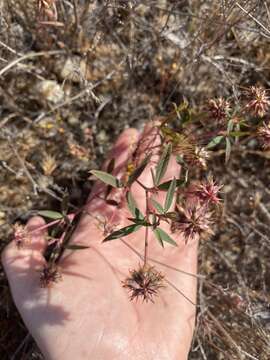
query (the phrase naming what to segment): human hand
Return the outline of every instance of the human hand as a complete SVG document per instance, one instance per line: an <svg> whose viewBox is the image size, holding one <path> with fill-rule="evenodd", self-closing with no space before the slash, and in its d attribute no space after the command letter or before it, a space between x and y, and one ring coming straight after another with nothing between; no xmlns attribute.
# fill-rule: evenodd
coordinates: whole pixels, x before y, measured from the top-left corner
<svg viewBox="0 0 270 360"><path fill-rule="evenodd" d="M125 238L102 243L104 232L99 223L93 218L110 219L110 224L125 226L130 223L126 218L130 216L125 206L116 207L108 204L99 197L92 196L85 208L89 215L85 214L80 221L71 242L86 245L89 249L77 251L66 250L59 264L64 279L49 288L41 288L39 282L39 272L45 262L43 255L46 244L44 231L33 233L31 246L18 250L13 241L8 245L2 255L2 261L8 278L15 303L26 325L46 358L54 360L84 359L107 360L136 359L149 360L156 359L167 360L187 358L193 334L195 315L195 307L192 303L196 298L196 277L184 273L196 274L197 260L197 240L193 240L185 244L182 238L172 235L179 247L166 246L163 250L151 234L149 240L149 257L159 263L151 262L173 285L160 290L154 304L150 302L130 301L128 292L122 287L122 282L128 275L130 269L137 269L141 259L138 254L143 255L145 230L141 229ZM110 155L116 162L115 175L120 176L126 171L127 162L136 146L139 136L136 130L128 129L120 137ZM139 208L145 210L145 196L140 186L134 184L131 190ZM36 216L28 222L27 229L31 231L44 225L44 220ZM179 168L171 161L165 176L169 179L178 175ZM149 185L152 181L149 165L141 176L139 181ZM93 191L99 193L103 186L98 184ZM113 196L121 198L121 193L117 189ZM143 135L146 140L149 135L149 127ZM182 273L172 268L182 269ZM161 202L164 195L160 194Z"/></svg>

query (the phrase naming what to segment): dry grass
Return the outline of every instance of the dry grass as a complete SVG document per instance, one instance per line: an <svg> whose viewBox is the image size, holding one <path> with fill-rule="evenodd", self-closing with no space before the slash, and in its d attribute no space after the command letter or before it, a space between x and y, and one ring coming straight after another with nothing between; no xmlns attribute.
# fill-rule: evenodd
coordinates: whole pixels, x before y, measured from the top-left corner
<svg viewBox="0 0 270 360"><path fill-rule="evenodd" d="M251 0L247 1L153 0L116 1L56 0L57 17L38 10L37 1L13 0L0 0L0 166L0 224L2 233L1 248L9 241L11 226L15 221L25 222L33 209L52 207L57 210L65 189L69 190L71 203L78 207L86 197L91 185L87 180L89 169L101 163L107 150L122 129L131 126L139 128L156 115L162 115L172 110L172 103L180 104L186 98L196 113L203 108L208 98L221 96L232 97L237 104L243 88L257 83L269 88L270 76L270 8L267 1ZM270 359L269 334L270 315L269 300L270 257L269 232L270 213L269 178L269 153L259 151L257 142L249 139L233 152L229 164L225 167L223 151L216 152L208 168L224 185L224 209L217 228L217 234L212 241L201 245L200 258L200 272L208 279L200 284L197 328L190 359L255 359L266 360ZM0 359L37 359L42 358L32 341L13 305L4 274L0 268Z"/></svg>

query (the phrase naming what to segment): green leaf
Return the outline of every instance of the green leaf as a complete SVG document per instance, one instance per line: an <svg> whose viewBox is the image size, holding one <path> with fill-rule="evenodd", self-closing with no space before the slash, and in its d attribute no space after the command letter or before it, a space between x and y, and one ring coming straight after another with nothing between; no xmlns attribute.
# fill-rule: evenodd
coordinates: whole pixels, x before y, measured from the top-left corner
<svg viewBox="0 0 270 360"><path fill-rule="evenodd" d="M137 219L144 219L144 217L143 215L138 208L134 198L133 197L130 191L128 191L126 195L127 203L128 203L128 207L133 216Z"/></svg>
<svg viewBox="0 0 270 360"><path fill-rule="evenodd" d="M161 237L160 236L158 230L158 228L154 229L153 231L158 241L163 248L164 248L164 244Z"/></svg>
<svg viewBox="0 0 270 360"><path fill-rule="evenodd" d="M178 246L178 245L164 230L158 227L158 228L155 229L154 232L157 238L161 244L164 242L166 242L174 246Z"/></svg>
<svg viewBox="0 0 270 360"><path fill-rule="evenodd" d="M206 148L210 149L208 148L212 148L214 147L220 143L224 137L225 136L219 135L221 136L217 136L210 141L206 147Z"/></svg>
<svg viewBox="0 0 270 360"><path fill-rule="evenodd" d="M183 178L182 182L183 180L183 185L186 185L188 181L189 177L189 169L186 169L183 173Z"/></svg>
<svg viewBox="0 0 270 360"><path fill-rule="evenodd" d="M161 214L160 217L162 219L169 219L173 221L177 221L178 217L177 213L175 212L168 212L165 214Z"/></svg>
<svg viewBox="0 0 270 360"><path fill-rule="evenodd" d="M60 213L55 211L47 210L42 210L37 213L41 216L51 219L60 219L64 217L63 214Z"/></svg>
<svg viewBox="0 0 270 360"><path fill-rule="evenodd" d="M234 120L232 119L228 121L227 130L228 134L229 133L233 130L234 124Z"/></svg>
<svg viewBox="0 0 270 360"><path fill-rule="evenodd" d="M172 144L167 144L164 149L156 168L155 180L155 184L157 187L162 179L162 178L166 172L171 154L172 152Z"/></svg>
<svg viewBox="0 0 270 360"><path fill-rule="evenodd" d="M107 173L112 174L113 171L115 167L115 160L113 157L109 162L107 166L106 171ZM105 199L107 199L112 190L113 187L110 185L109 185L106 190L105 197Z"/></svg>
<svg viewBox="0 0 270 360"><path fill-rule="evenodd" d="M174 178L171 183L166 196L165 204L164 208L165 212L167 212L172 204L176 188L176 179Z"/></svg>
<svg viewBox="0 0 270 360"><path fill-rule="evenodd" d="M150 158L151 158L152 154L148 154L150 155L147 155L138 167L131 173L127 182L128 187L129 186L138 179L143 172L149 162Z"/></svg>
<svg viewBox="0 0 270 360"><path fill-rule="evenodd" d="M128 218L128 220L133 222L137 225L146 226L150 226L153 224L151 224L144 219L132 218Z"/></svg>
<svg viewBox="0 0 270 360"><path fill-rule="evenodd" d="M151 225L152 225L154 229L159 225L159 220L156 214L151 214L151 220L152 218Z"/></svg>
<svg viewBox="0 0 270 360"><path fill-rule="evenodd" d="M163 214L165 213L165 210L164 210L162 205L155 200L153 199L151 199L151 202L155 208L158 212L158 213Z"/></svg>
<svg viewBox="0 0 270 360"><path fill-rule="evenodd" d="M227 164L229 160L231 152L231 143L229 138L227 136L226 138L226 144L225 159L225 163Z"/></svg>
<svg viewBox="0 0 270 360"><path fill-rule="evenodd" d="M172 182L172 180L170 180L168 181L163 183L158 186L158 189L162 191L167 191L169 188ZM185 181L180 179L177 179L176 182L176 186L177 188L182 186L183 184L184 186Z"/></svg>
<svg viewBox="0 0 270 360"><path fill-rule="evenodd" d="M185 100L178 106L174 103L173 102L175 112L176 112L178 119L182 121L184 123L189 122L191 118L191 114L189 108L189 103Z"/></svg>
<svg viewBox="0 0 270 360"><path fill-rule="evenodd" d="M183 157L183 156L178 154L177 156L176 154L176 161L179 165L187 167L187 164Z"/></svg>
<svg viewBox="0 0 270 360"><path fill-rule="evenodd" d="M80 250L89 249L89 246L87 246L76 244L68 244L70 245L66 245L65 248L65 249L74 250Z"/></svg>
<svg viewBox="0 0 270 360"><path fill-rule="evenodd" d="M117 178L110 174L106 172L98 170L92 170L90 173L97 177L100 180L106 184L110 185L116 188L120 188L121 186L120 182Z"/></svg>
<svg viewBox="0 0 270 360"><path fill-rule="evenodd" d="M140 229L141 227L141 225L139 225L133 224L135 225L130 225L113 232L102 241L104 242L112 240L117 239L118 239L122 237L126 236Z"/></svg>

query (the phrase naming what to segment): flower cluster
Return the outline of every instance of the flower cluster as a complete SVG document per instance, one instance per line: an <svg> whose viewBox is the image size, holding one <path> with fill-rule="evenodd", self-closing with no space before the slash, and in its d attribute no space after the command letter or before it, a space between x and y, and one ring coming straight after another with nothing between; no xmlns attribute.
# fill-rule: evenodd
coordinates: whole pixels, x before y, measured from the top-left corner
<svg viewBox="0 0 270 360"><path fill-rule="evenodd" d="M174 131L167 126L166 127L165 125L161 127L161 133L163 137L165 142L168 143L172 144L172 148L173 154L178 155L183 155L188 157L193 155L195 146L194 142L190 137L185 134Z"/></svg>
<svg viewBox="0 0 270 360"><path fill-rule="evenodd" d="M220 98L216 99L210 99L208 103L208 109L210 113L213 118L219 121L224 121L228 115L229 111L231 110L230 103L226 100L223 98Z"/></svg>
<svg viewBox="0 0 270 360"><path fill-rule="evenodd" d="M255 86L251 86L248 92L248 96L251 100L247 103L246 108L247 110L251 110L256 116L262 117L266 114L268 110L270 105L270 101L269 98L266 93L266 90L261 87Z"/></svg>
<svg viewBox="0 0 270 360"><path fill-rule="evenodd" d="M172 232L178 232L182 233L185 239L185 243L191 240L196 238L197 236L208 235L213 235L212 224L213 226L212 214L209 210L207 206L198 204L194 205L190 205L185 209L177 204L177 210L175 220L172 221L172 227L171 225Z"/></svg>
<svg viewBox="0 0 270 360"><path fill-rule="evenodd" d="M192 164L198 165L205 169L207 168L207 161L210 157L210 153L203 147L197 147L196 145L194 153L193 161L189 162Z"/></svg>
<svg viewBox="0 0 270 360"><path fill-rule="evenodd" d="M22 248L26 245L27 245L31 242L31 238L30 234L26 228L24 226L17 223L15 223L14 226L14 237L13 239L18 249Z"/></svg>
<svg viewBox="0 0 270 360"><path fill-rule="evenodd" d="M261 127L259 127L258 131L257 131L259 139L261 143L263 148L265 149L269 149L270 147L270 124L268 124L264 123Z"/></svg>
<svg viewBox="0 0 270 360"><path fill-rule="evenodd" d="M188 194L197 199L202 204L207 204L211 203L213 204L217 204L221 202L221 200L218 196L219 191L222 187L222 185L217 185L217 183L212 179L214 178L209 178L209 179L193 186L193 188L188 191Z"/></svg>
<svg viewBox="0 0 270 360"><path fill-rule="evenodd" d="M138 270L131 270L130 275L123 283L123 287L128 289L130 293L130 300L136 300L141 296L142 300L148 302L149 300L154 303L153 297L157 295L160 288L164 287L163 281L164 279L164 275L156 270L153 266L140 266Z"/></svg>
<svg viewBox="0 0 270 360"><path fill-rule="evenodd" d="M60 279L61 281L61 275L56 265L52 265L46 264L43 268L40 275L40 286L44 288L50 287L52 284L58 282Z"/></svg>

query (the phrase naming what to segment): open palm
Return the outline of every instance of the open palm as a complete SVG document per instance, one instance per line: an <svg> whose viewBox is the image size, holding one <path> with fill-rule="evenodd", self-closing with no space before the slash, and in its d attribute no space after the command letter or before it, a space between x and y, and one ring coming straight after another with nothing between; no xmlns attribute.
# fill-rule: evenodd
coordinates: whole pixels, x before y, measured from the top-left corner
<svg viewBox="0 0 270 360"><path fill-rule="evenodd" d="M138 268L144 248L144 228L125 238L103 243L104 233L101 223L93 219L93 217L110 220L107 225L125 226L131 223L127 219L130 215L125 205L117 206L109 205L100 197L92 197L86 206L87 212L82 218L72 238L72 242L89 246L89 249L78 251L67 250L60 263L63 279L49 288L40 288L39 283L39 271L45 261L42 254L46 245L45 234L40 232L33 235L31 247L18 250L14 243L9 244L2 255L2 259L16 305L20 312L24 321L46 358L55 360L84 359L104 360L139 359L146 360L151 359L178 360L187 358L193 333L195 313L196 283L196 277L185 273L196 274L197 252L197 241L193 240L186 245L179 236L174 236L174 240L178 243L179 247L167 246L163 250L151 234L149 240L149 251L150 263L165 275L166 285L155 299L155 303L136 301L130 301L128 291L122 287L122 281L129 275L129 270ZM122 174L139 135L135 129L129 129L121 135L110 155L116 159L116 175ZM136 184L132 188L132 192L139 208L143 211L145 207L145 196L141 187ZM146 185L152 183L149 166L140 177L140 181ZM30 220L27 227L33 229L43 225L43 220L37 217ZM179 171L172 160L166 175L170 180ZM121 197L121 193L116 193L111 196ZM161 202L164 195L158 195Z"/></svg>

